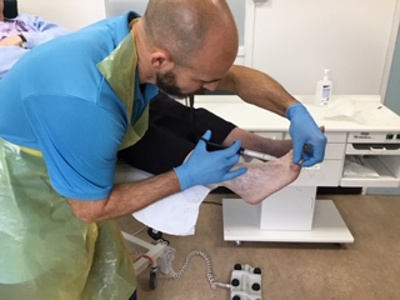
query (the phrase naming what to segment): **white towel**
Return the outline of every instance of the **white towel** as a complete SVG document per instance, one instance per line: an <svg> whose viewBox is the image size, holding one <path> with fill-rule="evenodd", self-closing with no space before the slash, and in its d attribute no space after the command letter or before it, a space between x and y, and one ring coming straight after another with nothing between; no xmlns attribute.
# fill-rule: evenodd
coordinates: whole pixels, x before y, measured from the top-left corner
<svg viewBox="0 0 400 300"><path fill-rule="evenodd" d="M195 227L198 217L200 204L205 199L212 189L204 186L195 186L191 188L162 199L148 206L143 209L132 214L137 220L157 231L173 235L193 235L195 232ZM115 176L115 182L123 182L143 180L152 176L152 174L129 166L125 164L119 163L117 169Z"/></svg>

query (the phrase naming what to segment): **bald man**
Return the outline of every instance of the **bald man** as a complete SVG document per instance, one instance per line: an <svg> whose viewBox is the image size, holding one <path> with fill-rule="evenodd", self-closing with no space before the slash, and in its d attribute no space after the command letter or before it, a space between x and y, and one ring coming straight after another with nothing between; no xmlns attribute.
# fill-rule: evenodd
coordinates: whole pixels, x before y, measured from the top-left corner
<svg viewBox="0 0 400 300"><path fill-rule="evenodd" d="M230 184L247 202L256 203L262 198L294 180L300 171L300 159L306 167L322 160L326 143L326 139L304 107L285 91L283 87L267 75L245 67L233 66L238 47L237 29L226 1L204 0L151 0L143 18L130 11L120 17L104 20L81 30L46 43L24 56L0 82L0 176L0 201L2 216L6 216L7 222L3 222L0 231L0 294L9 299L22 299L27 295L34 299L126 299L135 294L136 282L129 253L114 219L142 209L168 196L198 185ZM148 127L149 102L160 90L175 97L184 97L203 90L223 89L237 94L245 101L289 118L294 150L275 162L252 164L239 163L240 135L232 134L225 150L207 151L205 142L213 137L211 130L204 132L202 138L185 161L166 172L142 181L113 184L118 151L134 145L143 137ZM248 194L248 184L258 192ZM260 182L254 181L252 177L265 178Z"/></svg>

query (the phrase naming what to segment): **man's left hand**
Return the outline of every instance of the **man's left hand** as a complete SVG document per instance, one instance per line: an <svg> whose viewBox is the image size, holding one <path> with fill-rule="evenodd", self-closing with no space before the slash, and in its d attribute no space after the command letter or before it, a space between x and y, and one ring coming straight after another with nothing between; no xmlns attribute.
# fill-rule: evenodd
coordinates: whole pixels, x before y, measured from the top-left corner
<svg viewBox="0 0 400 300"><path fill-rule="evenodd" d="M321 162L324 158L327 139L315 122L305 107L300 103L296 103L288 108L286 112L287 117L291 122L289 130L292 139L293 149L293 163L299 164L300 162L303 167L310 167L317 163Z"/></svg>

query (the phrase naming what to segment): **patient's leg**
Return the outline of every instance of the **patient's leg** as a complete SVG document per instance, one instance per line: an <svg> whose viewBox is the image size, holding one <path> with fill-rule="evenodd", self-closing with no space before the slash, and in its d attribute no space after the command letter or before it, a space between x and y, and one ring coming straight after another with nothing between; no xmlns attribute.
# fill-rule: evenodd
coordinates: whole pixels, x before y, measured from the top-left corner
<svg viewBox="0 0 400 300"><path fill-rule="evenodd" d="M252 159L245 157L241 158L242 162L233 167L238 168L244 166L249 170L243 175L233 180L217 184L208 185L209 189L214 189L220 186L225 186L243 198L243 200L249 203L254 204L258 203L273 193L294 181L297 177L300 171L300 167L295 165L291 166L291 155L292 144L291 140L276 140L260 136L240 128L236 127L226 137L222 144L227 147L233 144L235 141L240 140L243 148L264 153L281 158L275 161L265 162L256 159Z"/></svg>
<svg viewBox="0 0 400 300"><path fill-rule="evenodd" d="M228 146L236 140L241 140L243 147L249 149L280 157L278 160L264 162L254 159L249 163L240 162L233 168L238 168L244 166L249 169L245 174L230 181L223 182L222 185L228 188L243 198L243 200L251 204L257 204L269 196L293 182L299 176L302 166L292 163L292 144L290 140L275 140L259 136L239 128L234 128L224 141L224 145ZM325 132L324 126L320 126L321 132Z"/></svg>
<svg viewBox="0 0 400 300"><path fill-rule="evenodd" d="M243 148L260 152L278 157L280 157L288 153L292 148L292 144L291 140L277 140L260 136L240 128L236 127L228 134L222 144L227 147L233 144L235 141L240 140ZM320 125L320 128L323 133L325 132L325 127Z"/></svg>
<svg viewBox="0 0 400 300"><path fill-rule="evenodd" d="M239 163L233 168L247 167L248 171L243 175L232 180L224 182L221 184L241 197L248 203L253 204L257 204L272 194L293 182L298 176L301 170L301 166L292 163L292 149L288 153L277 160L265 162L254 160L249 163Z"/></svg>
<svg viewBox="0 0 400 300"><path fill-rule="evenodd" d="M263 137L237 127L230 132L223 142L223 145L228 147L228 146L232 145L235 141L240 140L243 148L260 152L275 156L280 157L284 155L289 152L292 148L292 144L291 140L276 140L269 138Z"/></svg>

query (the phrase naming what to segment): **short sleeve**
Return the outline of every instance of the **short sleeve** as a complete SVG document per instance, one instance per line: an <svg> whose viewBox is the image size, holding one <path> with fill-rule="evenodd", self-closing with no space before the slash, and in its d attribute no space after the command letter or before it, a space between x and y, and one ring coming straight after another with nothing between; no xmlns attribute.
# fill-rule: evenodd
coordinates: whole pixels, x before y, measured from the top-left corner
<svg viewBox="0 0 400 300"><path fill-rule="evenodd" d="M91 102L68 96L46 96L30 96L24 100L24 107L37 141L46 163L53 188L62 195L69 198L81 200L99 200L107 198L113 186L115 167L118 149L125 133L127 124L125 116L116 110L105 109Z"/></svg>

